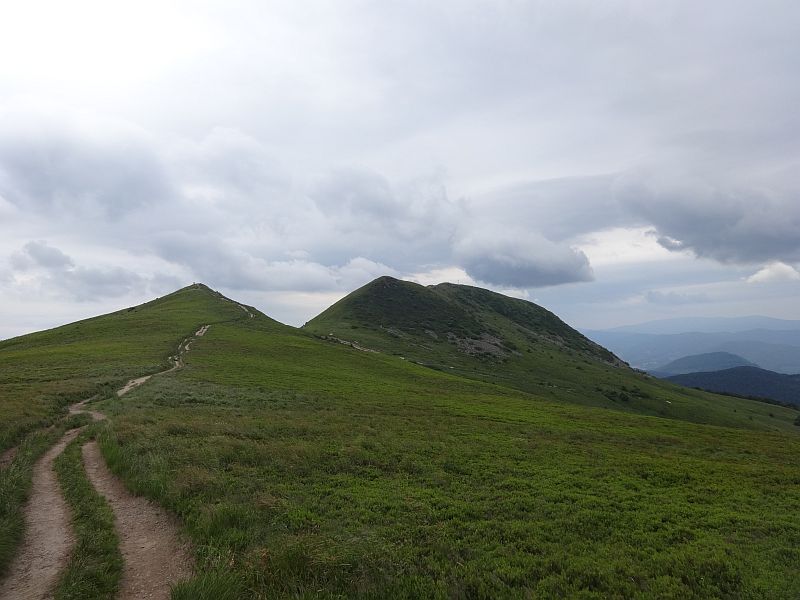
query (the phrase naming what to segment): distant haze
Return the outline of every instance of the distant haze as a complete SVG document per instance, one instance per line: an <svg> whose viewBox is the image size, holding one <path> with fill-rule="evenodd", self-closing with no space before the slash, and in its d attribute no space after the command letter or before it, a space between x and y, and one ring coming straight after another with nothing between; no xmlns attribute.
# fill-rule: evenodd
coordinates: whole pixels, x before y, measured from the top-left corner
<svg viewBox="0 0 800 600"><path fill-rule="evenodd" d="M744 317L711 317L707 318L693 317L666 319L612 328L611 331L652 334L672 334L692 332L704 332L708 333L721 332L742 332L760 329L780 331L785 330L800 330L800 320L789 320L758 316L746 316Z"/></svg>
<svg viewBox="0 0 800 600"><path fill-rule="evenodd" d="M665 318L761 315L800 320L800 76L800 4L787 0L489 2L477 0L385 2L284 0L129 2L31 0L6 4L0 14L0 165L0 339L134 304L199 280L290 324L301 324L351 290L384 273L426 284L447 281L483 286L542 304L575 326L600 329Z"/></svg>

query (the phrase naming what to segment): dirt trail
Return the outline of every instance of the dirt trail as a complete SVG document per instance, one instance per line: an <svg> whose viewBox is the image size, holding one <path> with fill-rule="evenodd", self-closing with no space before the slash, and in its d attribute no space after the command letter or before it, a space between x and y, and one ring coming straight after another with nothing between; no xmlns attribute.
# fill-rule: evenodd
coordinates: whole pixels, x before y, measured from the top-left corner
<svg viewBox="0 0 800 600"><path fill-rule="evenodd" d="M117 396L121 397L136 388L147 382L152 377L172 372L181 368L184 366L183 356L190 350L191 345L194 340L205 335L211 325L203 325L194 335L184 339L178 346L177 353L169 358L173 365L172 367L163 371L153 374L144 376L130 380L117 392Z"/></svg>
<svg viewBox="0 0 800 600"><path fill-rule="evenodd" d="M193 564L186 546L179 538L176 520L162 509L144 498L133 496L105 465L96 442L89 442L81 448L87 475L97 491L107 499L114 513L124 564L119 599L166 599L170 597L170 585L191 575ZM77 428L69 431L36 462L32 475L32 490L25 508L25 537L5 579L0 584L0 599L35 600L50 598L59 576L66 564L75 541L70 522L70 511L62 495L53 466L54 461L83 428ZM116 393L121 396L141 385L154 376L174 371L184 366L183 358L194 340L205 335L210 325L204 325L194 335L182 340L175 356L169 357L174 366L162 372L133 379ZM96 421L106 420L105 414L85 408L92 397L69 406L69 415L88 414ZM0 468L5 468L14 458L17 448L11 448L0 455Z"/></svg>
<svg viewBox="0 0 800 600"><path fill-rule="evenodd" d="M54 461L69 443L78 435L82 428L69 431L36 462L33 471L33 486L24 512L26 528L23 543L11 566L7 577L0 585L0 599L35 600L52 597L52 591L63 568L66 564L75 541L70 524L70 512L63 498L53 467Z"/></svg>
<svg viewBox="0 0 800 600"><path fill-rule="evenodd" d="M98 421L106 420L106 416L104 414L97 411L89 410L84 408L87 403L97 397L92 397L79 402L70 406L69 407L69 414L72 415L83 414L87 414L91 416L93 420Z"/></svg>
<svg viewBox="0 0 800 600"><path fill-rule="evenodd" d="M192 562L187 546L180 540L176 520L161 508L142 497L133 496L106 466L96 442L92 441L82 447L84 464L88 477L97 491L107 499L114 513L116 528L120 537L120 548L124 561L124 565L119 596L119 600L150 599L169 599L171 585L192 575Z"/></svg>

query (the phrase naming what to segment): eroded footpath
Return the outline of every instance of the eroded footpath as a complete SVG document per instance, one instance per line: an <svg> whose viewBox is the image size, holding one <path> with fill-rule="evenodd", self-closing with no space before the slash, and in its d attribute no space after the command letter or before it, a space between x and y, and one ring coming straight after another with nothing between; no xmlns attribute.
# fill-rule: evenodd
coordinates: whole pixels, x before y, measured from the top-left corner
<svg viewBox="0 0 800 600"><path fill-rule="evenodd" d="M69 431L35 463L33 471L31 493L25 508L25 534L22 545L10 567L9 573L0 586L0 599L19 600L37 600L51 597L60 574L67 563L74 543L74 536L70 522L70 511L63 497L53 466L54 461L80 432L82 428Z"/></svg>
<svg viewBox="0 0 800 600"><path fill-rule="evenodd" d="M83 463L89 480L97 492L105 498L113 512L124 564L118 597L124 600L153 599L169 599L172 585L191 576L194 569L190 549L180 536L178 520L157 505L142 497L134 496L108 468L95 441L90 441L82 446ZM68 563L75 539L71 524L71 513L60 488L54 469L54 461L82 431L83 427L69 431L37 461L33 468L31 492L25 507L25 536L5 578L0 584L0 600L38 600L52 598L61 574ZM155 375L172 372L184 366L183 357L196 339L205 335L210 326L204 325L194 335L182 340L174 357L170 357L172 367ZM86 407L91 398L69 406L69 415L88 414L95 421L106 420L106 415ZM149 380L153 375L132 379L116 393L120 397ZM3 468L13 460L14 448L0 456Z"/></svg>

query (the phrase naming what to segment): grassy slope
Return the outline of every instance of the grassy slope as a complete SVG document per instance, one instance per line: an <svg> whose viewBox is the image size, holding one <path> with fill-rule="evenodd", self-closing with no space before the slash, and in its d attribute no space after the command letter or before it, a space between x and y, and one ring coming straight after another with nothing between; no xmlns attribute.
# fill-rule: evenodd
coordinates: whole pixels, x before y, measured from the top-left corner
<svg viewBox="0 0 800 600"><path fill-rule="evenodd" d="M220 300L219 296L204 286L192 286L143 305L49 330L0 342L0 451L15 444L26 431L48 423L61 412L66 404L95 392L103 384L117 384L133 377L162 370L182 339L203 324L241 318L246 314L232 302Z"/></svg>
<svg viewBox="0 0 800 600"><path fill-rule="evenodd" d="M455 377L390 357L323 342L261 318L216 326L193 346L186 370L155 380L123 398L104 402L112 422L100 442L111 467L133 487L179 512L196 542L201 566L206 572L231 571L257 596L474 597L540 596L623 597L797 597L800 592L796 569L800 556L800 465L800 435L732 429L552 402L522 392ZM213 589L213 575L201 584Z"/></svg>
<svg viewBox="0 0 800 600"><path fill-rule="evenodd" d="M67 404L95 393L105 385L107 389L133 377L162 370L182 339L195 331L203 324L245 318L245 311L203 286L193 286L140 306L46 331L0 342L0 451L20 443L20 450L11 468L0 471L0 574L6 569L21 538L23 526L22 509L29 490L33 462L63 433L64 423L58 421ZM51 430L42 429L52 424L57 426Z"/></svg>
<svg viewBox="0 0 800 600"><path fill-rule="evenodd" d="M453 374L515 388L554 400L688 420L695 422L748 427L792 430L796 411L693 391L611 364L615 357L580 334L548 311L531 303L469 286L442 284L432 288L384 277L357 290L305 325L304 329L320 336L333 336ZM499 353L467 354L447 334L461 338L478 337L485 332L502 341Z"/></svg>

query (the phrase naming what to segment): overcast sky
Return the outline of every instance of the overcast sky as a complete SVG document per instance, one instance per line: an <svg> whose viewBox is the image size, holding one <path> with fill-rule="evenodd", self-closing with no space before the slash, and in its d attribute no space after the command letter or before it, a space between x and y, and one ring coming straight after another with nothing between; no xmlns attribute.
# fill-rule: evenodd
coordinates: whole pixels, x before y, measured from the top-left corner
<svg viewBox="0 0 800 600"><path fill-rule="evenodd" d="M30 0L0 3L0 339L139 303L199 280L290 324L301 324L351 290L384 273L425 283L450 281L480 285L539 302L578 327L602 328L662 317L759 314L800 319L800 4L793 0L414 1L196 0L186 1Z"/></svg>

